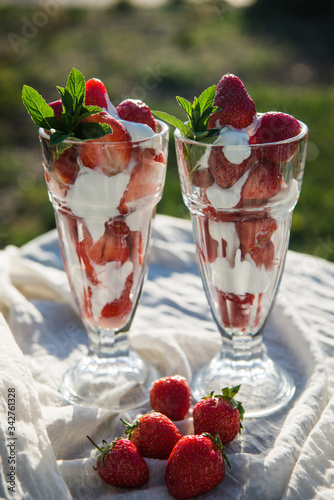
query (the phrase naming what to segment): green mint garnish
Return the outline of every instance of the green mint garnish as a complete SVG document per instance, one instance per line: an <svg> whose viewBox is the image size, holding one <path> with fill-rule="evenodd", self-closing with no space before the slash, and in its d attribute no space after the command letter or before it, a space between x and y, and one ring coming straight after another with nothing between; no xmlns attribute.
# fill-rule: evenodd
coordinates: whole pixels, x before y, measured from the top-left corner
<svg viewBox="0 0 334 500"><path fill-rule="evenodd" d="M179 119L165 112L157 111L152 111L156 116L173 126L179 129L183 136L189 139L199 141L210 141L210 138L215 136L219 133L218 129L214 128L207 130L208 121L211 114L221 109L213 104L215 95L216 87L217 86L213 85L202 92L202 93L199 97L195 97L193 103L184 98L177 96L176 99L178 103L186 113L188 120L186 123Z"/></svg>
<svg viewBox="0 0 334 500"><path fill-rule="evenodd" d="M22 99L25 106L33 121L39 126L50 132L50 145L56 145L59 151L66 149L65 145L60 144L68 139L83 141L100 138L107 134L113 133L111 127L105 124L92 122L82 123L82 120L92 115L102 111L100 107L91 105L85 106L85 80L82 74L77 69L73 68L68 78L66 87L56 87L61 95L62 107L61 123L56 117L53 109L34 88L25 85L23 86Z"/></svg>

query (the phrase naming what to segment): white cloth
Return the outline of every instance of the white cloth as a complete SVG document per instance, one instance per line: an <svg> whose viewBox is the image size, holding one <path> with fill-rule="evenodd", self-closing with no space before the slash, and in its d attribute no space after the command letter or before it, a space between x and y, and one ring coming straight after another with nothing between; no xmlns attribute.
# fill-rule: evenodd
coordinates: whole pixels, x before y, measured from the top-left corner
<svg viewBox="0 0 334 500"><path fill-rule="evenodd" d="M68 405L57 391L64 371L87 351L87 336L75 310L62 264L56 234L53 230L19 249L10 246L0 253L0 309L3 315L0 321L1 342L0 361L1 404L0 408L1 438L0 442L1 464L0 498L36 500L103 500L121 494L123 499L171 499L164 484L165 461L149 460L150 478L149 484L138 490L120 490L104 484L93 468L97 454L85 436L89 434L98 444L104 439L109 441L123 433L124 427L117 414L96 408ZM259 419L246 419L243 434L225 448L231 463L222 484L201 498L235 498L249 500L301 499L330 498L334 490L334 432L332 423L334 406L334 264L317 258L289 251L284 275L276 303L265 331L264 341L270 355L293 373L297 386L296 395L288 408L274 415ZM159 369L162 375L180 373L189 378L202 365L208 363L220 348L221 340L212 318L197 270L190 222L158 215L155 222L155 232L148 277L131 331L131 341L134 348ZM15 482L16 496L8 490L7 475L10 471L8 442L9 388L14 388L16 396L15 417ZM190 418L178 424L183 433L192 433L192 422ZM133 419L136 412L129 412L124 418Z"/></svg>

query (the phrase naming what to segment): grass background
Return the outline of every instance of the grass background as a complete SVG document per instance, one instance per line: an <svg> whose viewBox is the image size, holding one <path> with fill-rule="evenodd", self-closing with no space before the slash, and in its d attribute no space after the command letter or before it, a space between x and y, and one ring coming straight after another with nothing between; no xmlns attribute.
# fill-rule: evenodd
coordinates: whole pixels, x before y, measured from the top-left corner
<svg viewBox="0 0 334 500"><path fill-rule="evenodd" d="M68 74L73 66L80 70L86 78L97 77L103 80L115 105L126 97L141 98L153 109L164 110L183 118L182 112L175 100L175 94L191 99L208 86L218 82L224 72L236 73L243 81L254 100L258 111L279 110L293 115L307 124L310 132L307 163L301 197L294 212L290 248L334 261L334 173L333 150L334 115L334 62L333 3L329 0L318 0L316 7L311 0L259 0L247 7L239 8L220 0L210 0L202 4L171 0L157 8L135 7L123 1L107 8L70 8L70 0L48 0L28 5L0 5L0 237L0 247L10 244L19 245L54 227L53 211L48 199L42 171L36 124L32 123L22 104L21 95L23 83L33 86L49 101L59 98L55 85L65 86ZM158 212L178 217L188 217L180 192L172 134L167 179L163 198L158 207Z"/></svg>

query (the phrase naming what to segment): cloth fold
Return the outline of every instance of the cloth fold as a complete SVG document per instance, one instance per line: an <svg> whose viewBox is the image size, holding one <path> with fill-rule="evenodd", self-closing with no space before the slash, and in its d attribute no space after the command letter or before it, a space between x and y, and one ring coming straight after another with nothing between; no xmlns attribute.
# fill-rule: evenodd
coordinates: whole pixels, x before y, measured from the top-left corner
<svg viewBox="0 0 334 500"><path fill-rule="evenodd" d="M18 249L11 246L0 252L0 330L3 347L0 352L1 407L0 411L2 440L0 446L2 462L0 498L105 500L121 494L123 499L171 499L164 484L165 461L149 460L150 478L149 484L137 490L119 490L102 483L94 468L96 453L85 436L90 435L95 442L109 441L125 432L119 416L130 421L138 414L149 410L148 406L119 415L107 410L67 404L58 391L63 373L86 353L88 341L86 332L76 311L62 263L56 233L52 231ZM268 354L292 374L296 383L296 394L289 406L277 414L259 419L245 419L243 434L225 448L231 464L222 483L201 498L276 499L303 499L324 498L334 486L334 431L332 427L334 376L334 336L333 331L334 265L318 258L289 251L285 271L276 303L266 327L264 341ZM180 373L189 379L199 368L210 361L221 347L221 339L213 321L197 269L190 221L157 215L148 276L131 330L130 338L133 348L146 360L155 365L161 375ZM8 471L8 388L14 388L18 396L16 438L16 498L8 489L6 478ZM177 424L183 434L194 432L190 418Z"/></svg>

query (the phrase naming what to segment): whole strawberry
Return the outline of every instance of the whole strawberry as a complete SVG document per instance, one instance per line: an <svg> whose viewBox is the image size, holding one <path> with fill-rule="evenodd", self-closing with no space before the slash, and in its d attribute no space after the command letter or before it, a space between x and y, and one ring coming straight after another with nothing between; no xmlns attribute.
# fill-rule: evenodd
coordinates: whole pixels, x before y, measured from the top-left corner
<svg viewBox="0 0 334 500"><path fill-rule="evenodd" d="M156 131L156 123L151 111L149 107L145 103L140 100L136 99L126 99L116 106L116 110L120 118L124 120L142 123L148 125L154 131Z"/></svg>
<svg viewBox="0 0 334 500"><path fill-rule="evenodd" d="M280 112L267 112L262 115L260 121L260 125L255 134L250 139L250 144L258 144L278 142L297 136L301 131L301 126L297 119L290 115ZM294 153L298 145L286 143L288 144L276 145L271 147L267 147L264 154L268 160L279 164L288 161Z"/></svg>
<svg viewBox="0 0 334 500"><path fill-rule="evenodd" d="M102 441L103 447L97 446L88 435L87 437L90 441L100 452L97 461L97 470L102 480L112 486L125 488L134 487L140 487L147 483L149 479L149 470L147 464L134 444L127 439L121 438L116 439L108 445L106 441Z"/></svg>
<svg viewBox="0 0 334 500"><path fill-rule="evenodd" d="M206 492L217 486L223 480L225 473L225 466L224 459L229 463L218 435L214 438L207 433L200 435L188 435L181 438L175 446L168 460L165 475L165 480L167 488L170 494L178 499L189 499Z"/></svg>
<svg viewBox="0 0 334 500"><path fill-rule="evenodd" d="M195 434L200 434L206 431L214 436L217 431L223 444L227 444L234 440L239 432L241 432L244 413L244 409L241 403L233 398L240 390L240 385L230 389L227 387L222 390L222 394L215 395L213 390L209 396L204 398L196 404L193 410L193 414L194 430Z"/></svg>
<svg viewBox="0 0 334 500"><path fill-rule="evenodd" d="M153 410L162 413L172 420L176 421L185 419L188 415L191 403L191 393L189 385L186 379L179 375L173 375L156 380L153 385L150 391L150 403Z"/></svg>
<svg viewBox="0 0 334 500"><path fill-rule="evenodd" d="M173 422L167 417L161 413L157 412L151 411L137 419L131 424L122 419L121 420L126 426L125 434L135 445L143 457L161 459L167 459L176 443L180 440L182 436Z"/></svg>
<svg viewBox="0 0 334 500"><path fill-rule="evenodd" d="M219 107L221 109L210 116L208 124L208 128L221 128L227 126L237 129L241 129L249 127L252 123L255 117L256 113L255 105L239 77L228 73L222 77L217 86L214 101L214 105Z"/></svg>

